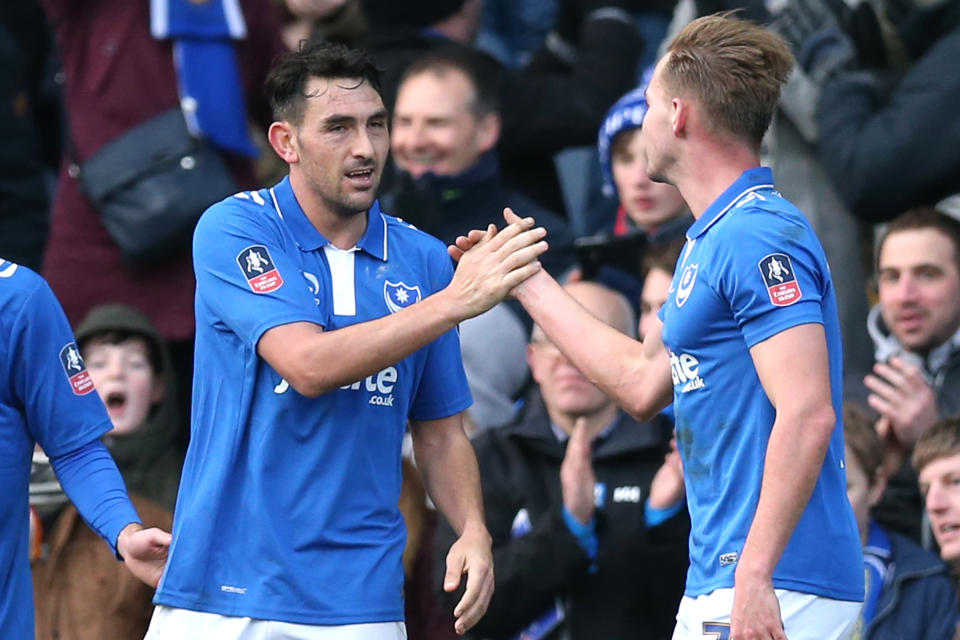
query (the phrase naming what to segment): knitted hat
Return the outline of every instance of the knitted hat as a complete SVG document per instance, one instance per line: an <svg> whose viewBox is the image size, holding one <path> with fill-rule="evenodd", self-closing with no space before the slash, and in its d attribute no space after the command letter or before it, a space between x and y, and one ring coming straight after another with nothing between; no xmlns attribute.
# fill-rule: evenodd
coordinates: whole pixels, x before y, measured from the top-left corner
<svg viewBox="0 0 960 640"><path fill-rule="evenodd" d="M602 172L603 184L603 193L610 198L618 195L613 177L611 153L610 148L617 135L624 131L641 128L648 106L644 96L646 88L652 75L653 66L645 70L640 85L617 100L607 113L600 128L598 136L598 154Z"/></svg>

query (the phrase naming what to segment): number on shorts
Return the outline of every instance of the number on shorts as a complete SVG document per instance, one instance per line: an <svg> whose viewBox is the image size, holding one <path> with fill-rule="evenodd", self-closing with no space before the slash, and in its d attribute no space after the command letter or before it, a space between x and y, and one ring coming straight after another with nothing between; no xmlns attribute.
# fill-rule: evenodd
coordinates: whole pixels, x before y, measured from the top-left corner
<svg viewBox="0 0 960 640"><path fill-rule="evenodd" d="M730 632L730 627L729 623L705 622L702 625L702 633L706 636L710 635L716 640L728 640Z"/></svg>

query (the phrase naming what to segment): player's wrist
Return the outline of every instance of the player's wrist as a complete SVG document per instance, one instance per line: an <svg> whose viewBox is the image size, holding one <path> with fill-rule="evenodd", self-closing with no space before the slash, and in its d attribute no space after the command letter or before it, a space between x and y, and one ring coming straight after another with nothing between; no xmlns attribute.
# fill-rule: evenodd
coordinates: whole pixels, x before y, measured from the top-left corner
<svg viewBox="0 0 960 640"><path fill-rule="evenodd" d="M131 522L122 529L118 535L116 543L116 549L117 553L121 559L126 560L128 557L128 550L131 536L137 532L142 530L145 528L139 522Z"/></svg>
<svg viewBox="0 0 960 640"><path fill-rule="evenodd" d="M754 558L748 555L741 554L737 564L737 568L735 572L735 585L768 583L772 583L773 566L769 563Z"/></svg>
<svg viewBox="0 0 960 640"><path fill-rule="evenodd" d="M429 302L432 307L426 315L430 317L439 318L442 324L451 328L471 317L468 305L463 302L457 292L450 285L427 298L422 302Z"/></svg>
<svg viewBox="0 0 960 640"><path fill-rule="evenodd" d="M519 284L511 290L510 294L523 305L535 305L538 299L542 298L545 285L552 279L548 272L545 269L541 268L526 280Z"/></svg>
<svg viewBox="0 0 960 640"><path fill-rule="evenodd" d="M482 520L472 519L465 522L460 537L463 538L473 538L492 546L492 539L488 530Z"/></svg>

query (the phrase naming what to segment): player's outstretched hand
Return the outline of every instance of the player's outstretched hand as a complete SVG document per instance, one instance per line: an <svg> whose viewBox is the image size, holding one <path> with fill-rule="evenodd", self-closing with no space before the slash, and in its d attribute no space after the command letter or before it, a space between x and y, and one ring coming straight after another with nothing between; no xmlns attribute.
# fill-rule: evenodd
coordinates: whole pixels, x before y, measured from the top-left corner
<svg viewBox="0 0 960 640"><path fill-rule="evenodd" d="M442 588L447 592L453 592L459 587L462 575L466 574L466 588L463 596L454 608L455 630L457 634L462 635L475 625L485 613L494 591L494 579L492 549L492 542L487 529L480 527L466 530L451 547L446 558L446 572Z"/></svg>
<svg viewBox="0 0 960 640"><path fill-rule="evenodd" d="M132 523L122 530L117 540L117 549L131 573L136 577L152 587L156 588L159 582L166 564L171 538L170 534L157 528L144 529L140 524Z"/></svg>
<svg viewBox="0 0 960 640"><path fill-rule="evenodd" d="M735 587L733 609L731 615L731 627L729 637L734 640L787 640L782 621L779 603L771 579L742 575L738 571L735 577Z"/></svg>
<svg viewBox="0 0 960 640"><path fill-rule="evenodd" d="M471 230L464 236L458 236L453 245L448 245L448 253L455 262L459 262L461 257L468 251L479 243L487 234L491 230L495 233L497 233L495 225L491 224L486 230ZM503 216L507 224L522 223L522 219L510 208L506 207L503 212Z"/></svg>
<svg viewBox="0 0 960 640"><path fill-rule="evenodd" d="M462 318L469 318L484 312L504 299L513 288L540 270L541 266L537 258L547 250L547 244L543 239L547 233L542 227L534 227L534 218L521 219L513 214L513 222L500 232L492 223L484 232L471 232L462 244L467 248L461 249L458 243L459 263L448 289L456 301L457 308L462 310Z"/></svg>

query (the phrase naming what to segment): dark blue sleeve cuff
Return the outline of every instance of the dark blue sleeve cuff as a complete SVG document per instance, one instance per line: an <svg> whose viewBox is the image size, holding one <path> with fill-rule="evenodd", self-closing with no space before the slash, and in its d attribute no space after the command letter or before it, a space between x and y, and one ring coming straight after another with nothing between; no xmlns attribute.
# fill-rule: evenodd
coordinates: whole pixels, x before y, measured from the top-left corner
<svg viewBox="0 0 960 640"><path fill-rule="evenodd" d="M598 541L596 533L596 523L594 517L586 524L581 523L572 516L564 505L563 510L564 520L568 528L575 537L590 559L595 560L597 556L598 548Z"/></svg>
<svg viewBox="0 0 960 640"><path fill-rule="evenodd" d="M654 527L664 522L680 512L684 504L683 499L679 500L673 505L665 509L661 509L653 508L650 504L649 499L647 499L644 506L645 516L645 521L648 528Z"/></svg>

